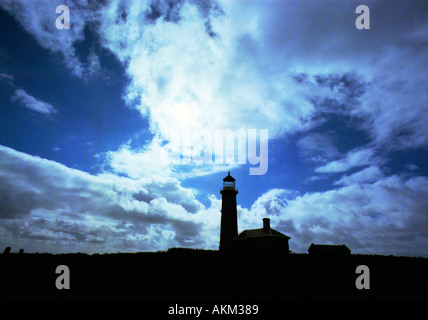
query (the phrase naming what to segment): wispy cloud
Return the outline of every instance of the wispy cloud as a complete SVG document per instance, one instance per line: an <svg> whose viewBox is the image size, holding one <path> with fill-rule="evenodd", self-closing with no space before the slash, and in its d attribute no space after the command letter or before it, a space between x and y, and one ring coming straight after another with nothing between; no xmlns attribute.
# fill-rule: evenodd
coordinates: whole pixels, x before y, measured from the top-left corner
<svg viewBox="0 0 428 320"><path fill-rule="evenodd" d="M309 133L303 137L298 140L297 145L302 156L306 159L308 159L314 162L325 162L340 157L341 153L340 153L335 145L334 140L332 136L327 134L313 133Z"/></svg>
<svg viewBox="0 0 428 320"><path fill-rule="evenodd" d="M331 161L326 164L315 169L316 172L321 173L328 173L345 172L353 168L358 167L370 165L380 161L380 159L375 156L375 150L368 148L358 148L347 153L342 159Z"/></svg>
<svg viewBox="0 0 428 320"><path fill-rule="evenodd" d="M14 80L13 76L9 75L10 74L0 73L0 79L6 81L10 83Z"/></svg>
<svg viewBox="0 0 428 320"><path fill-rule="evenodd" d="M46 102L39 100L28 94L25 90L21 89L17 89L11 99L13 102L17 102L23 106L31 110L47 115L57 113L57 111L53 106Z"/></svg>
<svg viewBox="0 0 428 320"><path fill-rule="evenodd" d="M384 178L384 175L380 169L376 166L371 166L369 167L357 172L350 175L346 175L340 178L341 179L337 181L333 184L338 185L348 185L356 183L364 183L375 182Z"/></svg>

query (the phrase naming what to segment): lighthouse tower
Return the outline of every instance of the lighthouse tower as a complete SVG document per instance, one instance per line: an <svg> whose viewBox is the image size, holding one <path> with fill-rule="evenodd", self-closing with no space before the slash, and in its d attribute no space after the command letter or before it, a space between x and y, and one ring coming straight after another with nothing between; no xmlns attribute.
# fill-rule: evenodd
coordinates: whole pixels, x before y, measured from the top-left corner
<svg viewBox="0 0 428 320"><path fill-rule="evenodd" d="M229 171L227 176L223 180L223 189L219 191L222 195L221 220L220 235L220 241L219 250L229 250L233 248L233 242L234 238L238 236L237 213L237 209L236 196L238 192L235 188L235 179L231 176Z"/></svg>

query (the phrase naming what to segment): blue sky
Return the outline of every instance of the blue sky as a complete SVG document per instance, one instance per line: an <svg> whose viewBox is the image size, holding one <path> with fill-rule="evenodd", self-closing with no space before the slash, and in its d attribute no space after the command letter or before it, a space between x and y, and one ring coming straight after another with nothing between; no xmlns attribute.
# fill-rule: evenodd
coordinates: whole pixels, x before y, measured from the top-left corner
<svg viewBox="0 0 428 320"><path fill-rule="evenodd" d="M218 249L222 179L229 169L238 182L238 230L261 227L262 217L270 217L272 227L290 236L290 250L305 253L311 243L346 244L355 253L428 256L428 193L427 64L428 9L425 1L370 1L370 30L357 30L355 8L361 3L354 1L104 1L0 1L0 243L31 252L115 252L154 251L176 246ZM178 134L184 130L192 130L194 150L208 150L205 134L221 130L268 130L268 168L265 174L251 176L249 159L243 164L174 164L166 160L177 154L183 155ZM70 8L70 29L57 29L55 7L64 3Z"/></svg>

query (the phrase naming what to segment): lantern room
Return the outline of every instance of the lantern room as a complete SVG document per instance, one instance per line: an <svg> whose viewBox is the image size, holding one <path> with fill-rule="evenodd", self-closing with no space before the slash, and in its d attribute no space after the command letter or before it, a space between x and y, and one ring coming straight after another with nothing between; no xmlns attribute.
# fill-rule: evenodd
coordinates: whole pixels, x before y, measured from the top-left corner
<svg viewBox="0 0 428 320"><path fill-rule="evenodd" d="M229 171L227 176L223 179L223 190L235 190L235 179L230 175L230 171Z"/></svg>

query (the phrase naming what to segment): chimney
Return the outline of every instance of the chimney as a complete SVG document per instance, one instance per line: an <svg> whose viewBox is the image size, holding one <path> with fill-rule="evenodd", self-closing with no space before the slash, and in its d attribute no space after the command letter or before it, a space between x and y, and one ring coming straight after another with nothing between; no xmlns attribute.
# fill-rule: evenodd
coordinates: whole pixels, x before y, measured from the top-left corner
<svg viewBox="0 0 428 320"><path fill-rule="evenodd" d="M269 231L270 227L270 219L268 218L263 218L263 231L267 231L265 232Z"/></svg>

